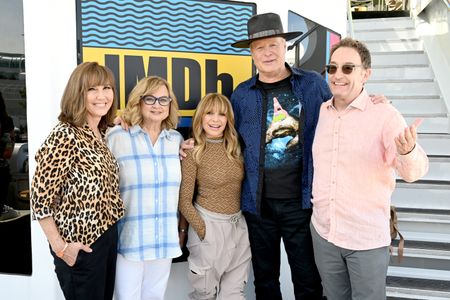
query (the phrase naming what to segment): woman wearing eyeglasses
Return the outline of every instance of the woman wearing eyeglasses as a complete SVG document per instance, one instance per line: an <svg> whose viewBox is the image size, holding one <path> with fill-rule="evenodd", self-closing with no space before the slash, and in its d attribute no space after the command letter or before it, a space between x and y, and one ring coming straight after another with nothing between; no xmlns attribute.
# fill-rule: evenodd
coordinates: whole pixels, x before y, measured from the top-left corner
<svg viewBox="0 0 450 300"><path fill-rule="evenodd" d="M175 130L178 120L178 105L174 94L167 81L159 77L152 76L141 79L130 93L127 106L121 118L131 126L127 131L118 125L107 133L107 143L119 163L120 189L126 212L118 227L119 238L116 277L115 296L117 300L129 299L163 299L169 277L172 259L182 254L179 244L178 225L177 215L179 190L181 179L181 169L178 153L183 137Z"/></svg>

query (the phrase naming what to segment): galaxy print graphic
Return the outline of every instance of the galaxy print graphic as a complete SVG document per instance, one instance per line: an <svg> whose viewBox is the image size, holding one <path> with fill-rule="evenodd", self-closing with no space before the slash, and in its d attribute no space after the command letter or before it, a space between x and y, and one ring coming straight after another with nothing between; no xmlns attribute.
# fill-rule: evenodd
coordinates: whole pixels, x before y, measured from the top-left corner
<svg viewBox="0 0 450 300"><path fill-rule="evenodd" d="M280 93L268 92L268 100L266 126L265 167L266 169L289 168L295 168L300 165L301 155L301 145L299 139L299 135L300 125L299 120L301 105L293 93L289 90Z"/></svg>

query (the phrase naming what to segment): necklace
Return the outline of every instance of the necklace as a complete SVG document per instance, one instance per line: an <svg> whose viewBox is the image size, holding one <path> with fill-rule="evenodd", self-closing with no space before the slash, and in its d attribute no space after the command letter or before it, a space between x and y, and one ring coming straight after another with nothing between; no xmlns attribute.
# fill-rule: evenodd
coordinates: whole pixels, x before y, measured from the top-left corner
<svg viewBox="0 0 450 300"><path fill-rule="evenodd" d="M206 138L206 142L218 144L218 143L222 143L223 142L223 138L218 139Z"/></svg>

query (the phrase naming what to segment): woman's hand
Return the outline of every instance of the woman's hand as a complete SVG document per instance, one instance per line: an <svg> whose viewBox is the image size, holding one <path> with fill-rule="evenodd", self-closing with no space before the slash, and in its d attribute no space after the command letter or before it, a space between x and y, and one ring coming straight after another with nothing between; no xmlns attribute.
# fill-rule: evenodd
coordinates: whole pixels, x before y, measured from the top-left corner
<svg viewBox="0 0 450 300"><path fill-rule="evenodd" d="M187 239L188 235L188 233L186 229L182 230L179 230L179 242L180 248L182 248L186 246Z"/></svg>
<svg viewBox="0 0 450 300"><path fill-rule="evenodd" d="M75 265L80 250L89 253L93 252L91 248L81 243L77 242L75 243L68 243L67 248L63 251L61 259L69 266L71 267Z"/></svg>
<svg viewBox="0 0 450 300"><path fill-rule="evenodd" d="M120 125L124 130L128 130L129 128L129 124L126 122L125 121L121 116L117 116L114 120L113 123L116 125Z"/></svg>

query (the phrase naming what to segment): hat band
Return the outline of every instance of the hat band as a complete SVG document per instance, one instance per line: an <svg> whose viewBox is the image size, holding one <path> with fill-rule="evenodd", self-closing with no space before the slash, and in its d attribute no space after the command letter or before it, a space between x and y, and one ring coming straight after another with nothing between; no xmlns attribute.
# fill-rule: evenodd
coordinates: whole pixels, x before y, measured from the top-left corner
<svg viewBox="0 0 450 300"><path fill-rule="evenodd" d="M249 39L255 39L263 37L271 36L273 35L282 34L283 32L282 30L274 29L270 30L261 31L250 35L249 34Z"/></svg>

